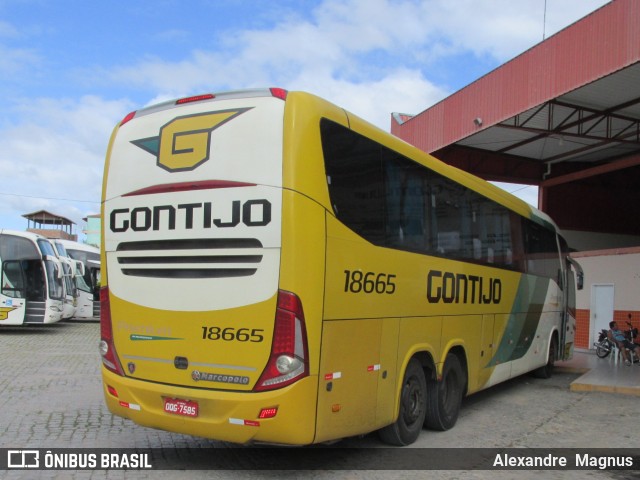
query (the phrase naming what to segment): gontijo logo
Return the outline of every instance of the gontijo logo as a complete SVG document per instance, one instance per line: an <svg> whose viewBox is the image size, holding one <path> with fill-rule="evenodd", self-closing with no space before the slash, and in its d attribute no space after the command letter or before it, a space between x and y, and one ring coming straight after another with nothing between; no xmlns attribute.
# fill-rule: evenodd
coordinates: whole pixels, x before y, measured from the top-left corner
<svg viewBox="0 0 640 480"><path fill-rule="evenodd" d="M240 109L224 110L177 117L160 128L159 135L132 141L133 144L157 157L157 165L170 172L175 172L192 170L209 160L209 156L212 131L251 108L242 108Z"/></svg>
<svg viewBox="0 0 640 480"><path fill-rule="evenodd" d="M0 321L8 319L8 317L9 313L17 308L17 307L12 306L8 306L6 307L0 307Z"/></svg>

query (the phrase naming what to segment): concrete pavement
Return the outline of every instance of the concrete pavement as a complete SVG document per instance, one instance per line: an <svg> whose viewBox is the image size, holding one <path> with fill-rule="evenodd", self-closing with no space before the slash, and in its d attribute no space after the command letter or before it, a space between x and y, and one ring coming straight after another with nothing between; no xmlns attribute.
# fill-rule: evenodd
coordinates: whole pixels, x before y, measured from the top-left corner
<svg viewBox="0 0 640 480"><path fill-rule="evenodd" d="M47 326L2 328L0 333L0 448L113 448L160 449L181 468L189 469L185 452L216 448L229 448L229 444L141 427L127 420L112 416L104 406L98 349L99 327L97 323L66 322ZM577 352L574 361L558 365L557 374L549 380L535 379L526 375L466 398L457 425L451 430L444 432L423 431L413 448L459 448L462 455L465 448L483 447L500 448L638 448L640 436L637 432L638 404L634 393L640 383L640 367L629 367L602 360L586 352ZM256 464L248 463L245 470L216 471L98 471L0 472L0 479L37 478L71 479L150 478L161 480L179 478L283 478L274 472L249 472ZM326 471L288 472L283 475L293 478L425 478L506 478L540 478L536 472L520 472L472 471L468 472L372 471L332 471L329 463ZM556 472L545 472L544 478L634 478L627 472ZM374 433L363 437L347 439L337 444L340 448L378 448L382 445ZM595 377L607 380L601 387L585 373L588 368Z"/></svg>

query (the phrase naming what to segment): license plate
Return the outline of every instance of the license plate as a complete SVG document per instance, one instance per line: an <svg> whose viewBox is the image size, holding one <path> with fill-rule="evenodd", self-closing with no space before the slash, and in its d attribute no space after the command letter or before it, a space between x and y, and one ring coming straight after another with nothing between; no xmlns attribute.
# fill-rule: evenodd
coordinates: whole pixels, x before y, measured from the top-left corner
<svg viewBox="0 0 640 480"><path fill-rule="evenodd" d="M168 413L190 417L198 417L198 403L194 401L170 398L164 398L164 411Z"/></svg>

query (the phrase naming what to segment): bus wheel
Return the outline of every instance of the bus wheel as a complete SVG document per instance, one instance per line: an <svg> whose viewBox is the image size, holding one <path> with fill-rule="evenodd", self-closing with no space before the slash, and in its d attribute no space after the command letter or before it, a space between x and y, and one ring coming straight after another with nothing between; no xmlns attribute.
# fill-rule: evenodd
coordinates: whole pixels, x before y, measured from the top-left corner
<svg viewBox="0 0 640 480"><path fill-rule="evenodd" d="M449 353L446 358L441 382L434 379L429 380L428 385L429 394L427 400L427 413L425 421L425 427L432 429L442 431L448 430L454 426L458 417L461 405L463 394L463 390L466 383L465 374L458 358L455 354Z"/></svg>
<svg viewBox="0 0 640 480"><path fill-rule="evenodd" d="M398 418L396 422L379 430L379 435L382 441L388 444L399 446L404 446L413 443L418 437L422 429L426 412L426 397L427 389L424 371L419 361L414 358L409 362L404 375L403 383L400 395L400 408Z"/></svg>
<svg viewBox="0 0 640 480"><path fill-rule="evenodd" d="M546 379L551 378L553 372L556 354L557 348L556 338L553 337L549 346L548 358L547 363L543 366L533 371L533 376L537 378L541 378Z"/></svg>

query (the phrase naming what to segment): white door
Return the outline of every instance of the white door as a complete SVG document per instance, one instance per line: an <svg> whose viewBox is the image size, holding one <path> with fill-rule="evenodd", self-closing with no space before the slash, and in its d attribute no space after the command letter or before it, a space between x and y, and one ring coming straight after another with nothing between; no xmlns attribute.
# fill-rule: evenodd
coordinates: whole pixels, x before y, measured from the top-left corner
<svg viewBox="0 0 640 480"><path fill-rule="evenodd" d="M591 296L591 316L590 320L591 330L591 338L590 345L597 340L599 332L603 329L609 329L609 322L613 321L614 303L614 284L603 284L601 285L592 285Z"/></svg>

